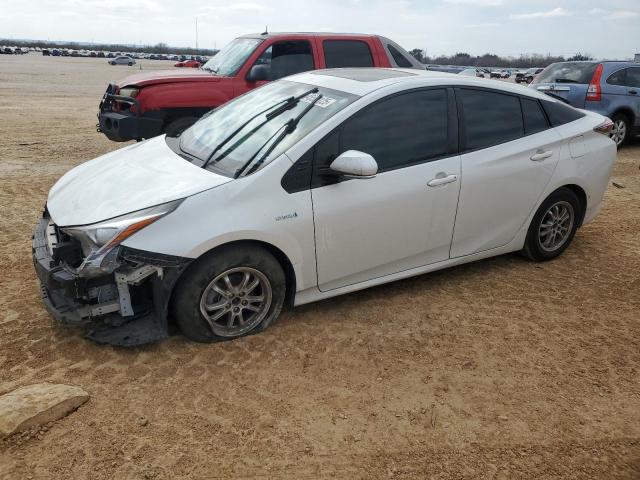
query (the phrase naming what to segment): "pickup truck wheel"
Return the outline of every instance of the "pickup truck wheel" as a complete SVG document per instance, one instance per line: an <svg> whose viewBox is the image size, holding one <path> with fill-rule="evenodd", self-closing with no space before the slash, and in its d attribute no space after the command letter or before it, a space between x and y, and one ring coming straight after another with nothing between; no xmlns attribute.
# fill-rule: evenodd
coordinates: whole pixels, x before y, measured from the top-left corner
<svg viewBox="0 0 640 480"><path fill-rule="evenodd" d="M164 132L168 137L175 137L179 136L182 132L194 124L198 119L197 117L183 117L172 121L165 127Z"/></svg>
<svg viewBox="0 0 640 480"><path fill-rule="evenodd" d="M278 261L267 251L258 246L248 245L229 245L203 257L186 272L184 277L176 287L172 304L174 317L183 334L191 340L206 343L228 340L265 330L280 314L285 298L285 275Z"/></svg>

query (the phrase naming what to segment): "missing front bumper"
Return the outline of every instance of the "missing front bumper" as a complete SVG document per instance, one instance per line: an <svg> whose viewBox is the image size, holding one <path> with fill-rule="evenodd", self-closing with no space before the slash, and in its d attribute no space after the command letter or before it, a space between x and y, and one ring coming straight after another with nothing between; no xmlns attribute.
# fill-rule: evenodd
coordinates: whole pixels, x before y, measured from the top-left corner
<svg viewBox="0 0 640 480"><path fill-rule="evenodd" d="M45 213L34 231L32 254L36 273L39 280L43 303L50 314L58 324L83 328L87 331L87 337L97 342L125 346L140 345L157 341L168 336L168 306L172 290L179 276L190 263L190 259L159 254L121 247L118 256L121 265L114 273L90 278L83 277L65 266L64 258L52 243L51 221Z"/></svg>

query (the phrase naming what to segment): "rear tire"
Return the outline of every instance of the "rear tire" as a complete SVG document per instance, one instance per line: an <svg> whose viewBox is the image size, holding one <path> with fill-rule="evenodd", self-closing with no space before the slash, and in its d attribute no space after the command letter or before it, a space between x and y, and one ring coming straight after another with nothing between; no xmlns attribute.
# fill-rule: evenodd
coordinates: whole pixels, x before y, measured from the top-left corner
<svg viewBox="0 0 640 480"><path fill-rule="evenodd" d="M128 66L132 66L133 64L134 63L130 62L129 61Z"/></svg>
<svg viewBox="0 0 640 480"><path fill-rule="evenodd" d="M611 118L614 126L610 134L610 138L616 143L617 147L624 145L628 140L630 136L629 133L631 124L629 118L625 114L621 113L617 113Z"/></svg>
<svg viewBox="0 0 640 480"><path fill-rule="evenodd" d="M575 193L568 188L562 187L551 194L540 206L533 218L528 230L524 248L521 253L530 260L538 262L551 260L562 254L572 241L581 218L583 207Z"/></svg>
<svg viewBox="0 0 640 480"><path fill-rule="evenodd" d="M168 137L175 137L179 136L182 132L191 126L198 121L198 117L183 117L172 121L165 127L164 132Z"/></svg>
<svg viewBox="0 0 640 480"><path fill-rule="evenodd" d="M285 275L278 261L266 250L258 246L245 244L222 247L198 260L185 274L176 287L172 303L174 317L182 333L191 340L206 343L228 340L263 331L279 316L285 299L286 285Z"/></svg>

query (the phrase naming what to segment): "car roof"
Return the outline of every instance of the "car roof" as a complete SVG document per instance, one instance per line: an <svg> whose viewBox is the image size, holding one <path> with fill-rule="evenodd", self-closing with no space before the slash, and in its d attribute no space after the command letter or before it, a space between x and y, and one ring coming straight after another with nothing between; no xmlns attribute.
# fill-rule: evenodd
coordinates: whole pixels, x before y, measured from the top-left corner
<svg viewBox="0 0 640 480"><path fill-rule="evenodd" d="M415 88L435 86L458 86L479 87L547 100L552 100L549 96L521 85L474 77L436 71L426 70L391 68L341 68L335 69L315 70L294 75L285 79L298 82L336 90L360 96L365 96L379 89L400 83L406 83L408 88Z"/></svg>
<svg viewBox="0 0 640 480"><path fill-rule="evenodd" d="M311 36L316 37L342 37L340 36L349 37L378 37L378 35L373 34L351 33L317 32L270 32L266 33L256 33L246 34L237 38L256 38L265 39L283 37L302 36L307 37Z"/></svg>

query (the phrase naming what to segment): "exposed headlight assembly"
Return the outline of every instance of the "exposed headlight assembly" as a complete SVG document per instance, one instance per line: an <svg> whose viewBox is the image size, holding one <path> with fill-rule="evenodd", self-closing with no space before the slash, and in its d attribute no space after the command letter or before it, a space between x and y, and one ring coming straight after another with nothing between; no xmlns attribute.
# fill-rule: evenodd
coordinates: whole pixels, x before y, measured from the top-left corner
<svg viewBox="0 0 640 480"><path fill-rule="evenodd" d="M63 232L77 239L81 244L85 259L76 271L86 276L93 276L111 272L118 266L117 259L118 248L121 243L135 233L173 211L180 205L182 199L141 210L95 224L62 228Z"/></svg>
<svg viewBox="0 0 640 480"><path fill-rule="evenodd" d="M127 87L120 89L118 95L135 98L137 96L139 92L139 88L135 87Z"/></svg>

